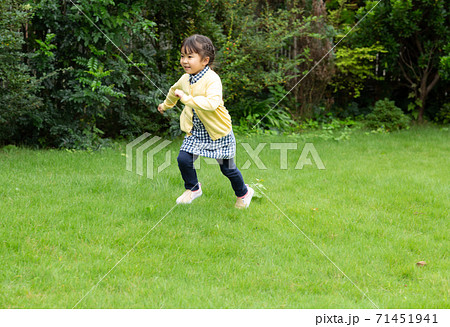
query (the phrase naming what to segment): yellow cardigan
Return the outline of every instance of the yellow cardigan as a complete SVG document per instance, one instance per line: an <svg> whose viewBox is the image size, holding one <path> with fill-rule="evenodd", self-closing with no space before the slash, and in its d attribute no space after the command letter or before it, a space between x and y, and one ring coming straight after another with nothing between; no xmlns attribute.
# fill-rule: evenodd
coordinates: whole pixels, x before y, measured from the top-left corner
<svg viewBox="0 0 450 327"><path fill-rule="evenodd" d="M171 88L163 104L164 111L175 106L179 99L174 93L176 89L182 90L185 94L180 100L185 106L180 117L180 129L189 135L193 126L193 113L192 108L194 108L197 115L205 127L212 140L216 140L229 134L232 130L231 117L228 111L224 106L222 95L222 84L219 76L213 71L210 68L199 81L191 85L189 82L189 74L184 74Z"/></svg>

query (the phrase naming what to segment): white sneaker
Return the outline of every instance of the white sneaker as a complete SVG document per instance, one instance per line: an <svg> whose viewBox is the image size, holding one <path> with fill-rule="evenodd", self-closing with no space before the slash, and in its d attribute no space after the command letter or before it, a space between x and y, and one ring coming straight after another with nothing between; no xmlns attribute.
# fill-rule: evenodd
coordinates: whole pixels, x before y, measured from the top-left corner
<svg viewBox="0 0 450 327"><path fill-rule="evenodd" d="M243 197L242 198L238 197L236 201L235 207L240 209L243 208L248 208L248 205L249 207L251 201L254 194L254 189L248 186L248 184L246 184L248 190L247 194Z"/></svg>
<svg viewBox="0 0 450 327"><path fill-rule="evenodd" d="M189 204L195 199L201 196L202 194L201 184L199 182L199 189L195 191L190 191L192 190L186 189L185 191L181 196L177 198L176 203L179 204Z"/></svg>

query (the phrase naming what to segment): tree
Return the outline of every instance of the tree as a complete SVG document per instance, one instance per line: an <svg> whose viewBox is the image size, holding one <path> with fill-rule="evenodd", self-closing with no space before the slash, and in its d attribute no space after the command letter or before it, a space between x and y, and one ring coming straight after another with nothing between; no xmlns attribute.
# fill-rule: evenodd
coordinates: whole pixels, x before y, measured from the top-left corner
<svg viewBox="0 0 450 327"><path fill-rule="evenodd" d="M255 0L249 1L229 0L222 3L224 13L223 28L227 36L220 52L221 75L224 86L225 96L233 114L241 118L243 111L247 120L255 114L263 116L268 112L272 114L277 113L275 117L265 117L274 120L281 119L280 115L287 110L296 118L310 116L315 106L322 101L324 90L330 78L331 69L328 56L319 62L331 47L325 9L320 0L284 0L275 1ZM249 104L247 98L252 98L253 107ZM317 67L310 71L318 63ZM283 103L277 103L283 99Z"/></svg>
<svg viewBox="0 0 450 327"><path fill-rule="evenodd" d="M0 3L0 144L9 143L20 140L23 135L21 133L29 134L28 123L31 119L36 125L41 123L34 114L41 103L40 99L36 96L39 86L35 78L31 75L30 68L26 63L28 55L21 50L24 43L23 39L22 26L26 24L30 19L32 15L31 7L23 4L23 1L11 0L2 0Z"/></svg>
<svg viewBox="0 0 450 327"><path fill-rule="evenodd" d="M379 41L389 53L380 53L380 65L387 67L388 72L386 78L395 83L399 81L409 89L412 101L408 107L419 122L423 121L426 110L427 97L440 80L439 67L442 57L446 55L444 48L450 41L449 17L450 7L450 2L445 0L385 0L380 3L367 17L362 23L358 34L359 42L365 44L374 44ZM366 1L366 7L359 10L358 15L362 16L378 2L376 1Z"/></svg>
<svg viewBox="0 0 450 327"><path fill-rule="evenodd" d="M87 148L93 144L92 140L100 140L100 136L114 137L140 133L143 129L155 131L164 119L156 110L159 92L152 82L161 87L161 82L154 77L148 79L145 75L154 75L155 68L150 40L156 38L155 23L142 15L147 1L141 0L137 1L123 0L118 1L106 0L93 1L83 0L72 2L65 0L42 0L32 2L35 13L25 40L27 46L34 54L30 62L34 74L44 82L40 95L43 99L43 128L37 126L43 145ZM155 108L153 113L149 108ZM131 63L129 57L135 64Z"/></svg>
<svg viewBox="0 0 450 327"><path fill-rule="evenodd" d="M296 70L300 76L288 83L288 89L292 89L297 105L296 116L303 118L310 118L317 107L323 103L326 88L336 70L332 58L331 51L333 44L333 37L334 31L328 20L327 15L326 7L323 1L319 0L286 0L288 8L300 7L302 10L295 18L299 20L306 19L306 21L311 21L309 28L309 33L304 33L293 37L292 45L293 59L299 54L308 59L298 63Z"/></svg>
<svg viewBox="0 0 450 327"><path fill-rule="evenodd" d="M336 32L335 39L339 44L334 50L335 73L330 84L332 94L338 98L338 105L348 106L349 103L359 97L366 86L368 80L383 80L382 76L376 76L375 62L378 54L387 52L382 45L376 43L368 45L361 45L354 36L359 32L358 26L356 26L358 17L356 15L359 8L358 1L338 0L333 0L327 2L328 14L328 18Z"/></svg>

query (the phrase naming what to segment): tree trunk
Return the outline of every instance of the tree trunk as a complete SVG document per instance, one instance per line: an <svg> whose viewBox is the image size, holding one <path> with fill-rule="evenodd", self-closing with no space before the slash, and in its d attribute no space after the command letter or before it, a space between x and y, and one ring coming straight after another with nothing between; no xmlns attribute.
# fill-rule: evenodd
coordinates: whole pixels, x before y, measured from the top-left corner
<svg viewBox="0 0 450 327"><path fill-rule="evenodd" d="M418 122L421 123L423 122L423 115L424 113L426 100L428 95L437 83L439 79L439 75L436 71L434 78L429 85L427 85L429 73L429 71L426 71L423 76L422 78L420 87L419 92L419 98L420 102L418 116Z"/></svg>
<svg viewBox="0 0 450 327"><path fill-rule="evenodd" d="M421 95L419 99L420 99L421 103L420 107L419 105L418 119L417 119L419 123L422 123L423 121L423 116L425 105L425 97Z"/></svg>

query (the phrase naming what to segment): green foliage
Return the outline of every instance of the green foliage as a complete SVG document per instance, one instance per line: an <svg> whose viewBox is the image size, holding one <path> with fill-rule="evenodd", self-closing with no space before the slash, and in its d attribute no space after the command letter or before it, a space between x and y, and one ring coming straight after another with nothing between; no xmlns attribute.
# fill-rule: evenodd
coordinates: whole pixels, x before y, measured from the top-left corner
<svg viewBox="0 0 450 327"><path fill-rule="evenodd" d="M437 115L435 119L436 122L443 124L450 124L450 103L445 103Z"/></svg>
<svg viewBox="0 0 450 327"><path fill-rule="evenodd" d="M309 136L317 138L324 140L345 141L350 139L350 137L355 130L359 130L362 126L361 122L348 117L344 119L334 118L332 113L328 113L320 116L313 119L307 119L300 124L300 128L304 134L302 134L303 138Z"/></svg>
<svg viewBox="0 0 450 327"><path fill-rule="evenodd" d="M337 130L346 128L360 128L361 122L348 117L343 119L336 118L330 113L320 118L312 119L308 119L303 122L300 126L301 129L322 130Z"/></svg>
<svg viewBox="0 0 450 327"><path fill-rule="evenodd" d="M383 77L376 76L373 65L378 53L387 53L382 45L376 44L366 47L361 47L351 48L344 46L337 48L335 56L336 57L335 62L337 72L331 84L334 88L334 92L347 92L351 97L358 98L361 94L361 92L365 85L365 80L369 79L378 80L383 80Z"/></svg>
<svg viewBox="0 0 450 327"><path fill-rule="evenodd" d="M234 112L238 119L248 117L240 115L243 99L252 99L252 102L263 101L271 96L271 89L281 88L286 90L307 72L299 69L302 67L320 59L316 53L311 51L311 45L314 41L321 42L327 36L315 32L314 25L318 23L318 17L306 14L301 4L277 7L271 6L267 3L263 5L258 1L229 1L224 4L224 10L227 18L224 23L224 27L227 37L224 43L220 45L218 64L218 70L224 86L224 98L227 108ZM298 103L294 92L289 96L292 100L289 104L292 114L295 114ZM300 49L300 39L305 45Z"/></svg>
<svg viewBox="0 0 450 327"><path fill-rule="evenodd" d="M442 79L446 81L450 81L450 43L449 43L444 47L443 52L445 53L441 56L439 66L439 74Z"/></svg>
<svg viewBox="0 0 450 327"><path fill-rule="evenodd" d="M21 31L21 26L31 18L33 14L30 6L23 5L23 1L9 0L5 0L0 3L0 144L4 144L13 141L19 141L24 135L31 136L33 127L42 125L42 120L36 114L41 102L37 94L39 90L39 84L35 77L33 76L27 63L28 54L21 51L24 44L23 35Z"/></svg>
<svg viewBox="0 0 450 327"><path fill-rule="evenodd" d="M75 79L80 83L77 88L77 92L69 97L69 99L75 102L84 104L84 111L88 108L92 110L106 108L110 103L109 97L116 98L125 97L125 94L119 91L114 91L114 84L108 85L109 86L104 85L102 80L111 74L112 70L104 70L104 66L97 58L93 57L88 59L79 57L75 61L80 65L85 67L89 70L82 71L78 71L78 77ZM101 118L102 114L98 114Z"/></svg>
<svg viewBox="0 0 450 327"><path fill-rule="evenodd" d="M31 60L33 63L35 68L39 71L44 72L44 71L48 72L52 70L53 68L55 57L55 52L54 52L57 48L56 44L52 44L57 34L50 33L45 36L45 40L41 40L37 39L35 41L39 46L31 56Z"/></svg>
<svg viewBox="0 0 450 327"><path fill-rule="evenodd" d="M349 26L354 24L355 16L355 12L358 7L358 3L349 3L348 0L328 0L327 3L328 14L329 20L338 31L342 26Z"/></svg>
<svg viewBox="0 0 450 327"><path fill-rule="evenodd" d="M263 131L269 131L273 133L289 132L297 129L298 125L292 118L285 107L279 104L279 101L286 92L280 85L276 87L269 87L270 95L267 99L256 99L252 100L246 99L242 100L236 107L239 108L239 112L232 110L230 112L233 118L237 117L239 120L239 124L234 128L239 132L248 134L255 133L259 133Z"/></svg>
<svg viewBox="0 0 450 327"><path fill-rule="evenodd" d="M156 38L155 23L147 18L145 8L148 1L116 2L108 0L100 1L77 1L75 5L70 1L44 0L35 3L35 15L31 23L28 44L34 51L31 61L32 68L43 85L40 95L43 99L44 105L39 115L43 123L37 129L39 144L45 146L73 146L77 148L97 147L101 137L114 137L127 136L141 133L144 129L153 132L161 128L162 117L156 112L156 104L163 96L154 84L164 87L154 76L155 65L150 42Z"/></svg>
<svg viewBox="0 0 450 327"><path fill-rule="evenodd" d="M377 129L381 128L390 131L394 131L402 129L409 129L410 118L404 114L400 108L396 107L394 102L387 99L376 101L374 111L366 116L366 126L372 129Z"/></svg>
<svg viewBox="0 0 450 327"><path fill-rule="evenodd" d="M448 14L450 4L442 0L401 1L383 1L338 45L330 55L324 56L335 42L345 35L377 2L333 0L327 1L328 17L321 2L313 0L262 1L222 0L182 0L176 1L154 0L121 1L105 0L79 0L74 3L66 0L5 0L0 3L0 143L27 144L52 147L97 148L103 138L131 138L145 131L170 136L180 135L178 108L163 116L155 110L169 88L183 72L178 63L180 42L183 38L194 33L209 35L217 47L216 70L222 78L225 104L232 116L235 128L246 133L270 133L291 132L298 129L297 118L304 117L318 119L319 130L329 132L324 127L333 103L333 117L346 118L364 114L377 98L391 97L405 110L408 104L397 101L409 95L409 109L413 117L419 117L420 110L432 102L434 111L428 110L429 116L443 122L447 119L443 96L427 102L427 92L434 87L433 81L439 72L438 90L443 90L450 77ZM321 64L309 71L323 57Z"/></svg>
<svg viewBox="0 0 450 327"><path fill-rule="evenodd" d="M83 149L96 147L102 143L100 139L104 132L99 129L96 124L99 119L105 119L105 109L111 104L111 100L125 97L125 93L115 90L114 84L106 85L104 80L111 75L112 70L105 70L103 65L96 57L86 58L79 57L74 60L78 65L85 68L85 70L78 69L75 73L77 75L76 79L71 81L72 90L66 93L62 98L62 102L70 102L73 109L79 109L75 111L79 119L78 125L75 130L71 128L61 128L69 133L61 139L60 146L68 148Z"/></svg>
<svg viewBox="0 0 450 327"><path fill-rule="evenodd" d="M59 147L67 149L82 150L92 151L101 149L106 148L111 146L111 140L107 138L102 138L103 132L94 126L90 128L86 128L82 131L74 130L70 128L67 128L63 131L59 131L61 136ZM66 127L62 127L63 129Z"/></svg>
<svg viewBox="0 0 450 327"><path fill-rule="evenodd" d="M384 46L375 41L370 43L359 40L358 35L366 33L366 29L360 27L363 25L355 25L361 17L358 13L359 9L365 5L360 2L351 2L344 0L329 0L327 4L328 18L335 30L334 41L337 45L334 50L334 54L333 58L335 66L335 72L328 86L328 93L331 98L329 102L326 106L337 116L341 116L345 117L349 115L353 116L361 114L359 107L366 107L366 104L361 104L366 98L371 96L371 94L365 94L361 99L361 95L367 86L371 84L375 81L380 81L384 78L378 74L375 66L377 63L377 58L380 52L387 53L388 51Z"/></svg>
<svg viewBox="0 0 450 327"><path fill-rule="evenodd" d="M357 36L358 45L367 45L379 42L388 52L379 54L379 67L385 70L387 80L393 81L391 89L388 94L406 87L411 95L410 109L414 112L414 117L421 121L426 112L427 97L439 81L438 71L441 62L446 62L440 58L445 54L444 49L450 41L450 31L448 27L448 20L450 12L450 2L443 0L420 0L416 1L406 0L381 1L378 6L361 22ZM368 12L374 5L376 1L367 1L365 7L359 9L358 14L362 15Z"/></svg>
<svg viewBox="0 0 450 327"><path fill-rule="evenodd" d="M382 50L367 52L377 57L366 62L368 69L362 70L364 79L359 79L358 74L347 77L337 69L337 74L333 78L332 89L335 107L339 110L348 107L348 103L357 101L361 107L371 106L377 99L387 97L395 99L404 111L408 108L412 116L421 121L426 114L431 117L437 111L432 109L438 100L442 106L442 99L432 94L432 90L446 88L445 84L448 68L447 58L449 51L445 49L450 40L450 31L448 27L448 19L450 11L450 2L443 0L421 0L357 1L331 0L326 3L330 21L338 32L339 40L343 35L347 35L336 48L337 56L342 48L349 48L356 53L349 53L349 61L361 55L358 49L368 49L378 44ZM410 94L409 101L403 101L405 94ZM426 99L432 95L434 99ZM338 67L340 62L336 57ZM354 97L360 94L359 99Z"/></svg>
<svg viewBox="0 0 450 327"><path fill-rule="evenodd" d="M297 58L291 59L280 55L280 51L289 47L293 38L306 35L313 36L309 28L314 16L293 21L293 18L301 14L300 8L274 10L266 5L260 14L255 13L255 2L241 4L237 2L228 9L230 13L230 23L226 42L221 46L219 69L224 86L225 93L224 100L230 104L238 102L242 98L251 94L258 96L270 87L278 85L282 86L286 85L287 81L300 76L299 72L293 75L288 75L296 66L308 59L308 52L298 54ZM242 22L244 12L247 14Z"/></svg>

